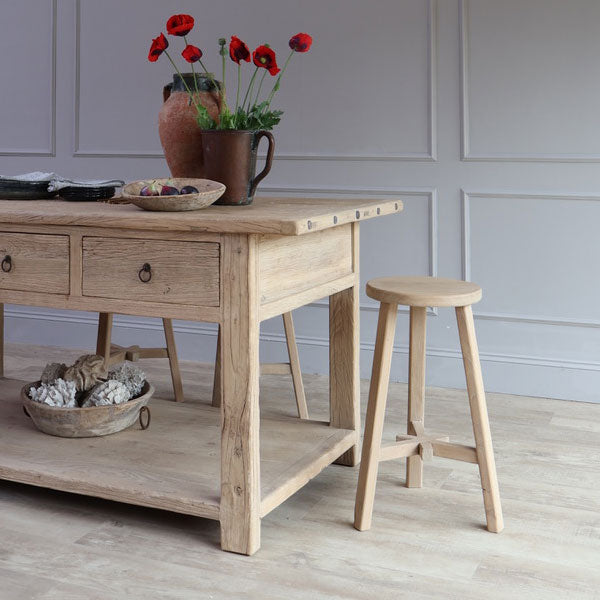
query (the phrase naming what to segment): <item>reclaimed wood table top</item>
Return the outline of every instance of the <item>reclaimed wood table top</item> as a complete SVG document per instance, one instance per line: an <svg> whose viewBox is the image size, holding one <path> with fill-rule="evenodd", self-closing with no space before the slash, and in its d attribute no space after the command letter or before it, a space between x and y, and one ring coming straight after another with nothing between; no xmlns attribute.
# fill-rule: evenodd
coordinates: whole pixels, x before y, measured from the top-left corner
<svg viewBox="0 0 600 600"><path fill-rule="evenodd" d="M258 197L250 206L211 206L198 211L182 212L149 212L129 204L114 204L98 202L70 202L62 200L0 200L0 222L14 224L81 226L161 231L171 231L299 235L322 230L348 223L360 221L401 211L404 206L399 198L368 199L354 198L349 199L274 197Z"/></svg>

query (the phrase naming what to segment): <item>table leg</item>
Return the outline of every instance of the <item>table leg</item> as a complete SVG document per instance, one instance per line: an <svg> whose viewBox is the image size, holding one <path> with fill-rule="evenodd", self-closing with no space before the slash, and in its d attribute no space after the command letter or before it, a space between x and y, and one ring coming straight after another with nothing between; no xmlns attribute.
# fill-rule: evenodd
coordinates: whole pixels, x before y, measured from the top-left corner
<svg viewBox="0 0 600 600"><path fill-rule="evenodd" d="M330 296L329 303L330 352L330 424L334 427L356 430L356 444L343 454L335 463L354 467L359 461L360 407L360 384L359 361L360 344L359 321L358 237L358 223L355 223L353 229L353 250L354 270L357 276L355 286Z"/></svg>
<svg viewBox="0 0 600 600"><path fill-rule="evenodd" d="M260 468L259 445L259 336L257 246L256 236L231 234L223 237L223 321L221 327L221 363L223 396L221 406L222 426L221 449L221 501L220 505L221 547L225 550L250 555L260 548Z"/></svg>

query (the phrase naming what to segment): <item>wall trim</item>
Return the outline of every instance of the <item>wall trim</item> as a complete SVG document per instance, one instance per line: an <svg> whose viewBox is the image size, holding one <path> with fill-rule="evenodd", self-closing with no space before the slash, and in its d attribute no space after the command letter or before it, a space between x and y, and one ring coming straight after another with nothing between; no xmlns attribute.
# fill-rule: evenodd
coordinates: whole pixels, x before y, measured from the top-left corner
<svg viewBox="0 0 600 600"><path fill-rule="evenodd" d="M567 360L553 357L543 357L531 355L480 352L481 362L504 363L530 366L589 371L600 371L600 362ZM46 311L31 311L28 307L23 309L11 307L5 309L5 317L15 319L28 319L62 323L82 324L97 327L97 317L81 313L63 314ZM162 325L160 319L148 320L146 318L116 315L114 323L115 328L162 332ZM174 321L174 332L179 333L202 335L217 338L217 327L202 323ZM452 348L434 347L427 347L427 357L448 358L462 361L462 356L460 350ZM297 335L297 343L301 346L328 347L329 339L325 337ZM277 333L261 333L260 340L266 342L286 344L285 335ZM393 348L393 354L408 355L409 349L407 344L396 344ZM361 342L360 347L361 351L374 352L374 342Z"/></svg>
<svg viewBox="0 0 600 600"><path fill-rule="evenodd" d="M428 152L412 152L396 154L355 154L341 155L322 153L299 154L293 153L276 153L273 160L280 161L292 160L297 161L328 161L351 162L355 161L396 162L406 161L431 162L437 162L437 8L437 0L427 0L428 69L427 118L428 123L427 140ZM80 55L81 45L81 0L76 0L75 21L76 38L75 65L74 131L73 152L73 157L100 158L138 158L145 159L149 158L164 159L164 154L155 152L130 152L116 150L112 151L92 149L82 151L80 141L80 105L81 59ZM259 156L264 159L264 154Z"/></svg>
<svg viewBox="0 0 600 600"><path fill-rule="evenodd" d="M470 214L472 198L505 199L542 199L546 200L600 202L600 196L563 194L527 193L503 192L496 193L492 192L467 192L461 188L462 236L462 276L464 280L471 281L471 223ZM536 315L517 313L504 313L489 311L473 311L476 319L507 322L518 322L569 327L600 328L600 320L580 319L573 317L566 317L542 315Z"/></svg>
<svg viewBox="0 0 600 600"><path fill-rule="evenodd" d="M50 0L51 6L51 45L50 50L51 54L50 93L51 110L50 127L50 147L47 149L36 150L0 149L0 156L5 156L28 157L32 156L39 157L52 157L56 156L56 132L57 128L56 124L57 118L56 118L57 62L57 22L58 0Z"/></svg>
<svg viewBox="0 0 600 600"><path fill-rule="evenodd" d="M460 103L461 113L460 117L461 125L461 160L468 162L524 162L593 163L600 162L600 154L545 154L491 153L473 154L470 147L470 125L469 72L470 32L469 17L470 0L459 0L460 52Z"/></svg>

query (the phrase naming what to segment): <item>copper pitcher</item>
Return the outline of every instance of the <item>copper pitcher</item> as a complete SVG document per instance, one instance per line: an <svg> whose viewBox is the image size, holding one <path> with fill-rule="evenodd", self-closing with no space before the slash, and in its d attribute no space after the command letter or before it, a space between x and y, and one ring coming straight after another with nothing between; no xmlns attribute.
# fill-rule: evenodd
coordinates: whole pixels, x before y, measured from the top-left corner
<svg viewBox="0 0 600 600"><path fill-rule="evenodd" d="M201 136L204 164L205 177L209 179L223 183L226 187L226 191L215 204L222 205L247 205L252 203L258 184L270 172L272 164L274 151L274 137L269 131L230 130L202 130ZM265 166L259 174L255 176L258 145L263 136L268 139L268 148Z"/></svg>

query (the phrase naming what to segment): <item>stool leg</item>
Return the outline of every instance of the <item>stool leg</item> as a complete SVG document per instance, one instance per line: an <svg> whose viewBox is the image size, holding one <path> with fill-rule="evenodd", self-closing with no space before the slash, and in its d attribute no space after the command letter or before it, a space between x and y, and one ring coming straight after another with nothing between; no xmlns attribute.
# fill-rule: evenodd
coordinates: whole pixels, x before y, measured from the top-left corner
<svg viewBox="0 0 600 600"><path fill-rule="evenodd" d="M292 315L291 311L282 315L290 364L290 367L295 394L298 414L301 419L308 419L309 417L301 371Z"/></svg>
<svg viewBox="0 0 600 600"><path fill-rule="evenodd" d="M488 530L497 533L503 530L503 521L499 491L483 382L471 306L456 307L456 313L465 372L479 468Z"/></svg>
<svg viewBox="0 0 600 600"><path fill-rule="evenodd" d="M221 407L222 390L221 383L221 325L218 325L218 331L217 344L215 362L213 386L212 407Z"/></svg>
<svg viewBox="0 0 600 600"><path fill-rule="evenodd" d="M382 303L380 307L376 341L369 395L361 460L355 506L355 518L354 527L361 531L369 529L371 525L373 507L379 460L384 419L388 390L390 369L397 316L397 304Z"/></svg>
<svg viewBox="0 0 600 600"><path fill-rule="evenodd" d="M183 402L184 400L183 389L177 354L176 346L172 322L172 320L167 318L163 318L163 325L167 348L167 352L170 366L171 375L175 398L176 402Z"/></svg>
<svg viewBox="0 0 600 600"><path fill-rule="evenodd" d="M426 307L410 307L410 314L409 371L407 434L412 435L424 435L424 420L425 375L426 355ZM406 486L410 488L422 488L423 472L423 458L419 455L407 457Z"/></svg>
<svg viewBox="0 0 600 600"><path fill-rule="evenodd" d="M108 365L111 353L111 344L113 320L113 313L99 313L96 354L104 357L105 365Z"/></svg>

